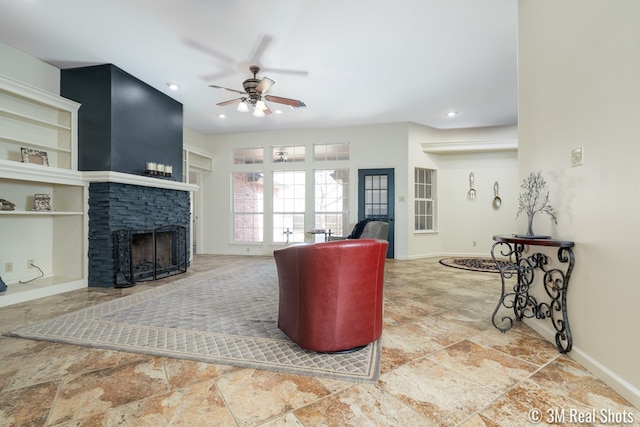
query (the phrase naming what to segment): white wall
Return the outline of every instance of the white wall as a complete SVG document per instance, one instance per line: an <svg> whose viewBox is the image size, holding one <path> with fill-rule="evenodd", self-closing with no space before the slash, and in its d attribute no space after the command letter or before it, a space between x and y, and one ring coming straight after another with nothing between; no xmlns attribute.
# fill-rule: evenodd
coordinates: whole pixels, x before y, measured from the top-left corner
<svg viewBox="0 0 640 427"><path fill-rule="evenodd" d="M517 141L517 126L500 126L496 127L440 130L414 125L410 134L409 182L413 182L413 167L433 168L437 169L437 233L414 233L412 220L409 225L410 240L409 253L411 258L448 255L488 255L493 242L492 235L513 233L512 220L515 216L519 183L517 181L517 151L477 152L469 152L453 154L426 154L423 147L431 143L447 143L453 146L462 143L476 142L480 144L508 141ZM475 200L471 200L467 197L469 189L469 175L474 172L476 196ZM494 184L497 180L502 204L499 209L494 209L492 205L494 197ZM413 206L410 206L409 213L413 217Z"/></svg>
<svg viewBox="0 0 640 427"><path fill-rule="evenodd" d="M507 152L437 155L435 161L438 167L440 179L448 184L440 196L441 216L440 224L443 231L442 252L450 254L475 254L488 256L493 242L492 237L497 234L509 234L526 231L514 229L513 222L517 209L517 195L519 191L519 183L517 179L517 154L514 150ZM467 196L469 189L469 173L474 172L475 181L476 199L470 200ZM498 209L493 207L494 193L494 185L498 182L498 193L502 203Z"/></svg>
<svg viewBox="0 0 640 427"><path fill-rule="evenodd" d="M10 46L0 42L0 74L7 76L19 81L59 95L60 70L53 66L31 56Z"/></svg>
<svg viewBox="0 0 640 427"><path fill-rule="evenodd" d="M637 122L640 111L640 24L640 2L633 0L604 1L600 0L519 0L519 178L540 169L549 184L553 204L558 214L558 226L552 226L547 216L538 218L534 232L549 233L559 238L575 241L576 263L568 294L569 317L575 346L570 355L599 376L636 406L640 408L640 339L636 328L640 325L640 288L637 277L640 206L640 187L637 182L637 172L640 159L640 127ZM570 167L571 149L584 146L584 166ZM551 335L549 324L531 320L531 325Z"/></svg>
<svg viewBox="0 0 640 427"><path fill-rule="evenodd" d="M230 182L231 172L240 168L231 164L231 149L236 148L263 147L269 149L275 145L305 144L310 154L314 143L349 142L351 149L351 159L347 162L292 164L292 168L345 167L350 168L350 227L357 223L357 169L362 168L395 168L395 259L412 259L449 254L476 254L487 255L493 242L491 236L514 231L509 225L515 216L518 189L517 176L517 157L515 152L503 152L448 155L434 155L425 153L422 144L430 142L457 141L499 141L518 138L516 126L448 131L407 123L395 123L330 129L319 129L215 135L209 135L208 152L216 157L215 171L204 178L203 187L204 235L201 250L205 253L228 254L271 254L275 245L256 245L236 244L231 241ZM438 168L438 233L414 233L413 181L414 167ZM472 169L478 177L478 198L472 202L466 199L468 188L468 175ZM500 183L500 195L504 203L499 210L492 209L493 185L496 180ZM268 159L260 169L269 172L272 168ZM313 219L309 211L307 220L310 225ZM247 170L256 168L247 165Z"/></svg>
<svg viewBox="0 0 640 427"><path fill-rule="evenodd" d="M357 172L359 168L394 168L396 179L396 234L395 238L397 255L406 256L407 240L406 226L407 218L407 202L398 202L401 197L407 200L408 189L406 180L407 138L407 124L398 123L368 126L327 129L299 130L212 135L209 152L216 157L215 171L207 176L204 185L211 189L204 199L204 210L207 216L203 222L205 233L203 250L207 253L228 254L271 254L276 245L257 244L259 245L235 244L231 242L231 214L229 205L231 186L230 180L232 171L243 168L231 165L232 148L264 147L267 153L271 152L273 146L290 145L305 145L308 159L312 157L312 144L350 143L350 161L290 163L287 168L311 170L315 168L350 168L349 219L350 227L357 223ZM258 167L268 175L273 168L270 160ZM312 212L308 211L306 220L307 224L313 224ZM252 165L245 168L248 170L256 170Z"/></svg>

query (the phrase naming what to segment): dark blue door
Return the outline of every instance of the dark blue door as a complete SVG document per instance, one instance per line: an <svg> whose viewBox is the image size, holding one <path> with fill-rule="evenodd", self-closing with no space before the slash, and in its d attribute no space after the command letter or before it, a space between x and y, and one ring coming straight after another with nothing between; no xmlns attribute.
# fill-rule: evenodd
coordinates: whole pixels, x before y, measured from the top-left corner
<svg viewBox="0 0 640 427"><path fill-rule="evenodd" d="M387 258L394 258L394 169L388 168L386 169L359 169L358 174L358 219L361 220L367 218L389 222L389 246L387 254Z"/></svg>

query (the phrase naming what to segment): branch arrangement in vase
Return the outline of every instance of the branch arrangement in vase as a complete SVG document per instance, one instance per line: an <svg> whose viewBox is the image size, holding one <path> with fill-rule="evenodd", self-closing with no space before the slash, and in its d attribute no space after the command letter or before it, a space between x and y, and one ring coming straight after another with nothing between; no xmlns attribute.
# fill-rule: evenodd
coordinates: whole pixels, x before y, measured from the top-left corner
<svg viewBox="0 0 640 427"><path fill-rule="evenodd" d="M528 223L527 236L534 236L532 226L534 215L539 212L549 215L556 225L557 223L557 218L554 210L549 201L549 192L546 186L546 182L542 176L540 171L536 172L531 172L529 176L524 179L520 187L523 190L518 197L518 210L516 214L517 219L522 213L526 213L528 217Z"/></svg>

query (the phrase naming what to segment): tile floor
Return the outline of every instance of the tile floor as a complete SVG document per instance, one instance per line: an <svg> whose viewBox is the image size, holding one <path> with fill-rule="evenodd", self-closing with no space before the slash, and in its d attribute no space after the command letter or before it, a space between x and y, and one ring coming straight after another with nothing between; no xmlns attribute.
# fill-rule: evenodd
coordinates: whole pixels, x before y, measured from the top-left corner
<svg viewBox="0 0 640 427"><path fill-rule="evenodd" d="M490 319L501 289L498 274L469 272L440 265L436 259L404 261L388 260L385 293L385 328L383 334L382 374L377 384L361 384L195 362L6 337L0 336L0 426L393 426L520 426L533 424L529 417L533 409L541 409L542 425L600 425L600 411L627 418L609 425L620 425L627 421L640 426L640 411L567 356L559 354L555 347L522 323L503 335L492 326ZM128 289L84 289L0 309L0 332L164 284L172 278L140 284ZM250 257L197 256L188 275L237 261L251 265Z"/></svg>

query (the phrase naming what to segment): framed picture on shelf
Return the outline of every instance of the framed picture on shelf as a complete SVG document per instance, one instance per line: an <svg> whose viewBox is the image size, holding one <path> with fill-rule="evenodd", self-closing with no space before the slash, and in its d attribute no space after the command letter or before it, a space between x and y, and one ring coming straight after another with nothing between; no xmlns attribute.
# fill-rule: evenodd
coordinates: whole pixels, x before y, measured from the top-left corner
<svg viewBox="0 0 640 427"><path fill-rule="evenodd" d="M34 204L33 211L52 211L51 202L51 194L34 194Z"/></svg>
<svg viewBox="0 0 640 427"><path fill-rule="evenodd" d="M21 147L22 162L24 163L41 164L39 165L49 166L47 152Z"/></svg>

